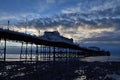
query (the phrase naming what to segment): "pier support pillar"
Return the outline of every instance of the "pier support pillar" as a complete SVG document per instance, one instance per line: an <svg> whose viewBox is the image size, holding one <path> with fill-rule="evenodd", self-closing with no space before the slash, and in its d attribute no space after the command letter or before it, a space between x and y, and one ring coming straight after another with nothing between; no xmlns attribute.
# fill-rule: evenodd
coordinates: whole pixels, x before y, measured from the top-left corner
<svg viewBox="0 0 120 80"><path fill-rule="evenodd" d="M50 56L51 53L51 47L49 45L49 51L48 53L49 57L49 61L50 59L51 54Z"/></svg>
<svg viewBox="0 0 120 80"><path fill-rule="evenodd" d="M67 62L67 48L65 48L65 59Z"/></svg>
<svg viewBox="0 0 120 80"><path fill-rule="evenodd" d="M28 43L26 41L26 45L25 56L25 61L27 61L28 49L27 50L28 46Z"/></svg>
<svg viewBox="0 0 120 80"><path fill-rule="evenodd" d="M36 45L36 61L40 60L38 58L38 45Z"/></svg>
<svg viewBox="0 0 120 80"><path fill-rule="evenodd" d="M4 61L6 61L6 44L7 42L5 37L4 42L5 40L4 45Z"/></svg>
<svg viewBox="0 0 120 80"><path fill-rule="evenodd" d="M56 51L54 46L53 49L53 61L55 61L55 52L56 54L55 50Z"/></svg>
<svg viewBox="0 0 120 80"><path fill-rule="evenodd" d="M22 58L23 48L23 41L21 47L20 58L20 62Z"/></svg>
<svg viewBox="0 0 120 80"><path fill-rule="evenodd" d="M30 60L32 61L32 51L33 53L32 49L32 45L34 44L31 44L30 56Z"/></svg>

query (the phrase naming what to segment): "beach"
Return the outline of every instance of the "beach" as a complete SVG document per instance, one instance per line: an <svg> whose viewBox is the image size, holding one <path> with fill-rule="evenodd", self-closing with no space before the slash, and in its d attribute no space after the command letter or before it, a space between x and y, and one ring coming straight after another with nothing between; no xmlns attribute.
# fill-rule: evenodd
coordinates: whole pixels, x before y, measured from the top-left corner
<svg viewBox="0 0 120 80"><path fill-rule="evenodd" d="M4 63L5 62L0 62L0 67L1 65L0 72L0 80L120 80L120 62L102 62L88 62L76 60L72 61L68 60L69 61L42 61L34 62L26 61L28 62L20 61L11 61Z"/></svg>

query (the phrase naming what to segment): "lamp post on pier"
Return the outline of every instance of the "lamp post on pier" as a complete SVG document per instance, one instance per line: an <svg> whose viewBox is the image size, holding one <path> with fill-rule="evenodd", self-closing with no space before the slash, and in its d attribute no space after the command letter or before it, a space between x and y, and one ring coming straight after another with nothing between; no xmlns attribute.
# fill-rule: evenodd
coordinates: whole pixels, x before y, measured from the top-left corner
<svg viewBox="0 0 120 80"><path fill-rule="evenodd" d="M7 29L9 30L10 21L8 19L8 25Z"/></svg>

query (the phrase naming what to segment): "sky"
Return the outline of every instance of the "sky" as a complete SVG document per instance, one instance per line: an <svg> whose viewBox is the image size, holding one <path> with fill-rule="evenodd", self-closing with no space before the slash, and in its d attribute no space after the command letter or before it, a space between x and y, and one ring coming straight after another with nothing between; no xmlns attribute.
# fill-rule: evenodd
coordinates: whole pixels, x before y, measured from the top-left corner
<svg viewBox="0 0 120 80"><path fill-rule="evenodd" d="M17 31L23 32L25 31L25 27L26 25L28 30L27 30L29 34L33 34L38 35L38 31L39 29L42 35L44 31L52 31L56 30L60 32L61 34L62 35L69 38L73 38L75 42L81 45L82 46L88 47L89 46L96 46L102 48L100 49L108 50L114 54L119 54L120 50L119 48L120 46L120 0L0 0L0 27L6 27L7 21L10 20L10 25L11 29L13 29Z"/></svg>

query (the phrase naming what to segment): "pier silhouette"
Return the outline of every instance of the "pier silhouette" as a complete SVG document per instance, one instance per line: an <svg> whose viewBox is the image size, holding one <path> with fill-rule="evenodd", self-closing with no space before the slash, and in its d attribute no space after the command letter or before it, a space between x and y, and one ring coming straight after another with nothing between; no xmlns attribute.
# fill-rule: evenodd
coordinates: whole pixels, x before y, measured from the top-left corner
<svg viewBox="0 0 120 80"><path fill-rule="evenodd" d="M19 32L6 29L0 29L0 38L2 41L3 39L5 43L4 46L3 52L4 56L3 59L5 62L6 58L6 53L7 55L6 50L7 46L6 45L6 41L10 40L17 41L21 42L22 46L21 44L20 60L21 59L23 58L21 57L23 52L22 53L23 44L26 44L25 57L26 61L27 59L28 51L27 47L28 49L28 44L31 44L31 49L29 53L31 53L31 60L32 58L32 53L33 55L32 47L33 43L36 47L36 52L35 50L34 55L37 57L35 57L38 62L39 58L38 56L43 53L49 55L50 58L50 54L53 54L53 60L55 60L57 53L63 53L66 57L70 57L71 54L75 56L76 57L81 55L84 56L108 56L111 54L108 52L102 51L98 51L90 49L83 47L85 48L78 46L79 45L63 42L57 42L53 41L45 40L42 39L37 36L33 36L29 34L21 33ZM38 49L41 48L40 50Z"/></svg>
<svg viewBox="0 0 120 80"><path fill-rule="evenodd" d="M7 47L6 45L6 41L13 40L13 41L17 41L21 42L21 52L19 53L20 55L20 60L22 59L23 47L23 45L27 45L24 47L26 48L25 51L25 60L27 60L27 56L28 56L30 52L31 56L31 57L30 57L32 61L32 54L34 54L36 56L35 59L37 62L39 59L39 57L38 56L43 53L44 55L48 57L49 56L50 58L50 54L53 54L53 60L55 60L57 54L59 53L59 55L61 54L65 55L63 56L66 57L66 58L74 56L74 57L85 56L108 56L111 54L108 52L102 51L98 51L91 49L79 46L78 45L64 42L59 42L47 40L42 39L37 36L34 36L32 35L19 32L10 30L8 29L2 29L1 27L0 32L0 38L2 41L3 39L5 43L4 44L3 55L3 59L0 59L4 61L6 60L6 53L7 55L6 51ZM31 44L31 49L28 53L28 44ZM33 52L32 47L33 43L36 47L34 48L37 49Z"/></svg>

